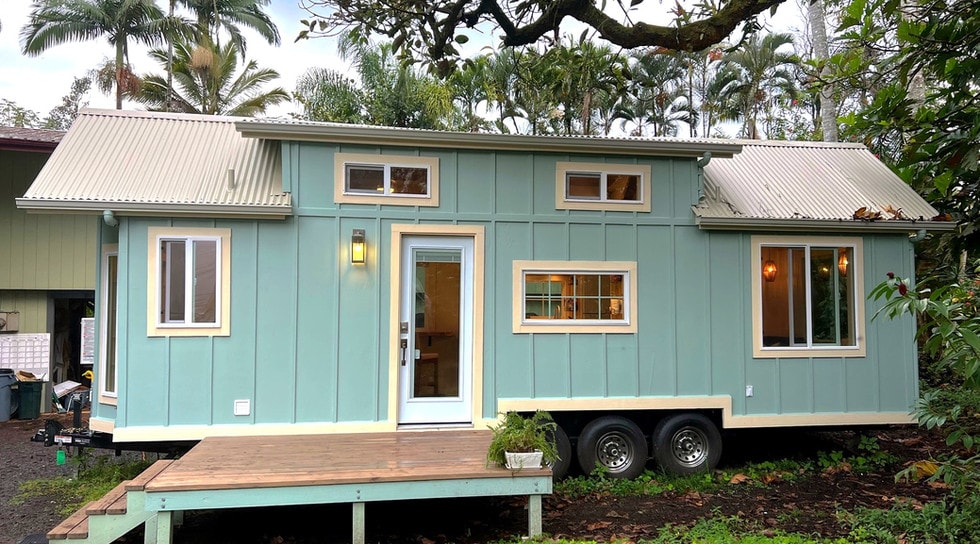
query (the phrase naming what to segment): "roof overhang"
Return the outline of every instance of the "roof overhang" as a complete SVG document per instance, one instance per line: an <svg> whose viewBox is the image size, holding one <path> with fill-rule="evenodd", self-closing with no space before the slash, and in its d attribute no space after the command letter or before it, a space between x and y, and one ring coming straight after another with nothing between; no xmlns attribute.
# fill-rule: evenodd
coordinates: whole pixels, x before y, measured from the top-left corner
<svg viewBox="0 0 980 544"><path fill-rule="evenodd" d="M40 153L50 154L57 146L59 142L43 141L37 141L13 138L4 138L0 137L0 150Z"/></svg>
<svg viewBox="0 0 980 544"><path fill-rule="evenodd" d="M284 219L292 214L291 206L261 206L257 205L239 206L196 204L181 204L169 203L158 205L143 203L134 203L103 201L41 200L36 199L16 198L17 207L32 213L67 213L100 215L107 210L112 211L115 216L154 216L177 217L238 218L267 219Z"/></svg>
<svg viewBox="0 0 980 544"><path fill-rule="evenodd" d="M820 219L782 219L699 217L695 215L695 221L699 228L705 230L769 231L839 232L843 233L904 232L915 232L920 230L933 231L951 231L956 229L957 223L946 221L918 221L890 220L872 221Z"/></svg>
<svg viewBox="0 0 980 544"><path fill-rule="evenodd" d="M588 154L613 154L651 156L701 157L706 151L715 157L728 158L741 151L743 145L719 140L702 140L640 139L520 135L440 131L326 123L307 123L261 120L245 120L236 122L235 127L245 137L279 140L306 141L355 144L511 151L525 152L529 151Z"/></svg>

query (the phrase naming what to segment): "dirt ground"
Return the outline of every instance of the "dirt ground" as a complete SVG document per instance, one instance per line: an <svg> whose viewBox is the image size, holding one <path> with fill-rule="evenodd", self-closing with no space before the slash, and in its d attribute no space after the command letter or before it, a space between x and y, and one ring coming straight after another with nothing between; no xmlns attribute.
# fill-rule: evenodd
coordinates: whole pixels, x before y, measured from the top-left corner
<svg viewBox="0 0 980 544"><path fill-rule="evenodd" d="M685 525L709 516L738 516L777 530L829 537L846 535L847 530L837 523L834 512L860 507L887 508L901 500L917 504L940 499L946 490L926 482L896 483L893 475L907 463L930 458L942 448L942 438L912 427L899 427L867 432L877 437L882 449L896 455L901 460L877 473L861 475L844 470L822 472L791 482L777 479L762 487L747 484L729 485L723 491L711 494L673 492L654 496L612 497L598 494L572 499L555 494L544 501L544 531L552 536L607 542L614 539L635 540L654 537L665 524ZM468 498L367 504L367 541L411 544L480 543L527 534L525 500L517 498ZM268 508L190 513L175 534L176 543L247 543L266 544L350 542L350 505ZM44 421L12 421L0 424L0 544L19 544L29 535L42 534L60 522L56 497L33 498L21 506L9 503L20 483L31 479L73 475L72 464L56 466L56 449L28 441ZM816 459L818 451L835 451L846 447L856 436L852 433L756 430L727 437L723 467L783 458ZM141 535L131 534L122 542L142 542Z"/></svg>

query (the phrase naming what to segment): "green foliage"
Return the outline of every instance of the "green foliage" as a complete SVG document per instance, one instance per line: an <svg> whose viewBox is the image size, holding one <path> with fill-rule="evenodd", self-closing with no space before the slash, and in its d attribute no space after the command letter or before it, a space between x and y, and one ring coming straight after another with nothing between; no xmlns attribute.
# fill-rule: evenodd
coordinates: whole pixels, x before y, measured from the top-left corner
<svg viewBox="0 0 980 544"><path fill-rule="evenodd" d="M540 449L546 462L556 462L559 458L555 443L548 436L553 436L556 426L549 413L542 411L537 411L530 417L526 417L516 412L507 412L502 422L497 425L490 427L493 435L487 454L487 463L506 464L505 452L532 452Z"/></svg>
<svg viewBox="0 0 980 544"><path fill-rule="evenodd" d="M73 462L78 464L78 478L59 477L33 480L22 483L17 494L9 500L14 504L22 504L26 500L33 497L58 497L59 514L67 516L89 502L100 498L110 491L122 481L134 478L151 465L153 461L118 461L113 457L106 455L95 456L93 461L84 451L80 456L72 458Z"/></svg>
<svg viewBox="0 0 980 544"><path fill-rule="evenodd" d="M907 544L958 543L975 542L980 532L980 496L971 495L960 500L946 500L920 505L903 502L888 510L867 509L863 508L851 513L842 515L842 520L851 527L850 536L855 539L886 544Z"/></svg>
<svg viewBox="0 0 980 544"><path fill-rule="evenodd" d="M14 102L7 99L0 99L0 126L16 127L21 128L39 128L41 122L37 113L32 110L19 106Z"/></svg>
<svg viewBox="0 0 980 544"><path fill-rule="evenodd" d="M980 58L975 54L980 46L980 1L934 1L920 9L902 9L906 5L898 0L858 0L850 3L842 20L843 38L850 44L834 61L842 80L854 77L870 78L862 109L846 117L851 136L867 143L906 180L942 212L950 213L963 226L957 234L956 246L969 249L980 249L980 171L977 152L980 147L980 103L975 99L980 82Z"/></svg>
<svg viewBox="0 0 980 544"><path fill-rule="evenodd" d="M805 535L766 531L752 522L735 516L729 517L713 517L700 520L691 527L677 526L664 527L656 539L643 541L644 544L786 544L862 544L871 541L846 539L827 539Z"/></svg>

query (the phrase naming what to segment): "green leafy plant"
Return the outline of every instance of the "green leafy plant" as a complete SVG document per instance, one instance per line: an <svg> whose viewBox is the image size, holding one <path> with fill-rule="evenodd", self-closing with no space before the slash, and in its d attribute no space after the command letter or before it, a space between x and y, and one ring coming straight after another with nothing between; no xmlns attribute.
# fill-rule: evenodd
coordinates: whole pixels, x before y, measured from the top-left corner
<svg viewBox="0 0 980 544"><path fill-rule="evenodd" d="M499 425L489 427L494 434L487 452L487 464L496 463L503 466L506 462L505 452L533 452L537 450L541 451L545 462L553 463L559 460L556 446L550 437L554 435L557 425L548 413L543 411L537 411L530 417L526 417L517 412L507 412Z"/></svg>

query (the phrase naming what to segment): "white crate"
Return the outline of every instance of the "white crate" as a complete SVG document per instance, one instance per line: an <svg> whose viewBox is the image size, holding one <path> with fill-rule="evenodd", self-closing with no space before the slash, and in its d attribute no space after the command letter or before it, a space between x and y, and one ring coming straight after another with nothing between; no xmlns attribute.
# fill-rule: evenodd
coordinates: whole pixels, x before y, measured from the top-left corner
<svg viewBox="0 0 980 544"><path fill-rule="evenodd" d="M24 334L0 335L0 367L29 372L41 379L50 380L50 334L44 333L42 334Z"/></svg>

